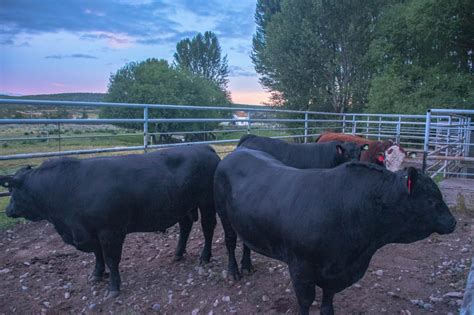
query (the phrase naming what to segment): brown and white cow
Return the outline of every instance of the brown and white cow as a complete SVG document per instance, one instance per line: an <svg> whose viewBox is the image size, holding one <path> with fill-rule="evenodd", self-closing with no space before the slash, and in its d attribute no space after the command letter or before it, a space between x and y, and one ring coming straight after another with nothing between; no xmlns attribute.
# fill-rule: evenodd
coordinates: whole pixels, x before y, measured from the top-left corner
<svg viewBox="0 0 474 315"><path fill-rule="evenodd" d="M407 157L412 158L416 156L416 153L412 152L406 152L400 145L393 142L392 140L378 141L371 140L357 136L346 134L331 132L325 132L315 141L320 143L332 141L336 141L353 142L359 145L368 144L369 146L368 150L362 152L360 160L385 166L389 171L396 171L402 169L402 165Z"/></svg>

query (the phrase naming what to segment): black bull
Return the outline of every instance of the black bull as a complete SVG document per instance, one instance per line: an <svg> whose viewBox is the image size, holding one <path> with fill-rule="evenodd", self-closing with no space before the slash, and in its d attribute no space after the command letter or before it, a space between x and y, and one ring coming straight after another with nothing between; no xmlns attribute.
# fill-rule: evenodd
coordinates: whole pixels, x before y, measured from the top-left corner
<svg viewBox="0 0 474 315"><path fill-rule="evenodd" d="M361 155L361 151L367 150L368 146L364 144L360 146L351 142L334 141L323 143L317 143L297 144L277 139L252 135L245 135L240 140L237 146L262 151L268 153L284 164L294 167L303 169L308 168L331 168L351 160L359 160Z"/></svg>
<svg viewBox="0 0 474 315"><path fill-rule="evenodd" d="M85 252L94 252L96 259L96 265L92 275L93 280L99 280L103 275L106 263L110 270L109 296L117 296L120 288L120 278L118 267L121 257L122 247L126 234L136 232L164 231L169 227L179 222L180 236L176 252L176 259L182 257L193 222L197 219L197 207L200 211L205 243L201 256L201 262L208 262L211 256L211 246L216 220L216 215L213 198L213 176L220 159L210 146L190 146L165 150L146 154L85 159L62 158L48 161L36 169L26 168L22 169L13 176L0 176L0 184L11 189L11 199L7 209L7 215L11 217L23 217L34 221L46 219L51 222L64 241Z"/></svg>
<svg viewBox="0 0 474 315"><path fill-rule="evenodd" d="M334 141L323 143L313 143L301 144L291 143L282 140L252 135L244 135L240 140L237 146L262 151L271 155L284 164L293 167L302 169L311 168L332 168L349 161L358 161L361 156L361 152L368 149L368 145L364 144L360 145L350 142ZM243 247L242 266L242 272L252 273L253 269L250 250L244 243ZM235 270L232 274L236 279L240 278L239 270Z"/></svg>
<svg viewBox="0 0 474 315"><path fill-rule="evenodd" d="M434 232L442 234L451 233L457 223L443 200L437 185L428 177L412 168L394 173L377 166L361 162L350 162L331 169L297 169L286 166L268 154L240 147L221 161L216 171L214 185L216 208L223 224L229 257L229 274L239 273L234 253L237 234L249 248L264 255L287 263L302 315L307 313L315 297L315 285L320 286L323 290L321 314L333 314L333 295L359 280L367 269L372 256L377 249L389 243L410 243L427 237Z"/></svg>

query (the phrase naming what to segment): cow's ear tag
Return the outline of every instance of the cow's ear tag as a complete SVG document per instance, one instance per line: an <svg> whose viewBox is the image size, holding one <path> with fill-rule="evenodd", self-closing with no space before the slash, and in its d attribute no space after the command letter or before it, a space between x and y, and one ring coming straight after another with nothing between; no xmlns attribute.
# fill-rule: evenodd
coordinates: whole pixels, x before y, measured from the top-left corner
<svg viewBox="0 0 474 315"><path fill-rule="evenodd" d="M409 167L407 171L408 174L405 176L407 189L409 194L411 194L417 181L418 174L415 168L411 167Z"/></svg>
<svg viewBox="0 0 474 315"><path fill-rule="evenodd" d="M369 145L368 144L364 144L363 146L362 144L361 150L363 151L367 151L369 149Z"/></svg>
<svg viewBox="0 0 474 315"><path fill-rule="evenodd" d="M344 150L342 147L343 146L337 145L336 144L336 148L337 154L342 155Z"/></svg>

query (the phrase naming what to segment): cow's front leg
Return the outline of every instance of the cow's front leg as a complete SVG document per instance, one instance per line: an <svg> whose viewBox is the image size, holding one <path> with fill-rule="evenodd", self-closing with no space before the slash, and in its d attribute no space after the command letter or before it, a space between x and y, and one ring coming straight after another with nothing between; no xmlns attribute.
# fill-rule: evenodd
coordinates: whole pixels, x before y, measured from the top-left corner
<svg viewBox="0 0 474 315"><path fill-rule="evenodd" d="M184 218L179 221L180 232L178 244L175 252L175 256L174 260L176 261L180 261L183 257L183 255L186 251L186 247L190 232L192 228L193 222L189 216L185 216Z"/></svg>
<svg viewBox="0 0 474 315"><path fill-rule="evenodd" d="M122 248L125 237L125 232L121 231L111 230L106 230L99 232L99 238L105 260L105 264L106 263L110 271L110 278L109 282L108 291L106 294L106 298L113 298L118 296L120 292L120 287L121 281L118 267L121 259Z"/></svg>
<svg viewBox="0 0 474 315"><path fill-rule="evenodd" d="M309 263L297 261L294 261L289 264L289 269L292 282L299 306L299 315L308 315L310 307L313 302L315 298L315 288L314 275L312 267Z"/></svg>
<svg viewBox="0 0 474 315"><path fill-rule="evenodd" d="M90 275L89 280L92 282L97 282L101 280L102 280L105 270L105 263L103 253L100 244L98 244L98 245L94 250L95 259L96 259L95 267L92 274Z"/></svg>

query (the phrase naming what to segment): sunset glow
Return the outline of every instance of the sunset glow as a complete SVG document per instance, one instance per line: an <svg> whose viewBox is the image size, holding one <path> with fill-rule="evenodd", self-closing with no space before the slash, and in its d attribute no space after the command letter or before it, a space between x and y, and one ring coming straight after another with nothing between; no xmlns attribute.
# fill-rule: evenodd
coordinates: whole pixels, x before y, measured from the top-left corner
<svg viewBox="0 0 474 315"><path fill-rule="evenodd" d="M70 0L65 3L51 0L37 1L19 0L0 4L0 24L3 30L0 36L0 94L24 95L78 92L106 92L110 76L127 63L133 61L140 61L150 58L159 58L172 62L176 43L183 38L194 36L197 32L212 31L218 35L224 54L227 54L230 72L229 87L234 102L238 103L261 104L268 101L268 95L259 84L250 56L252 39L255 29L253 17L255 10L255 1L247 0L236 2L228 0L199 2L182 0L132 1L119 0L113 1L90 1Z"/></svg>

